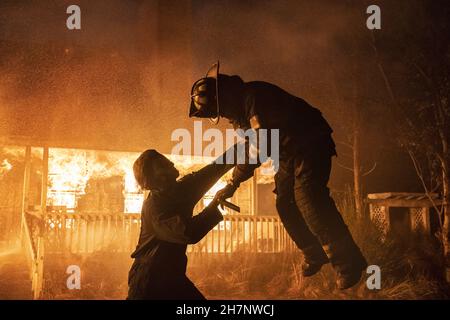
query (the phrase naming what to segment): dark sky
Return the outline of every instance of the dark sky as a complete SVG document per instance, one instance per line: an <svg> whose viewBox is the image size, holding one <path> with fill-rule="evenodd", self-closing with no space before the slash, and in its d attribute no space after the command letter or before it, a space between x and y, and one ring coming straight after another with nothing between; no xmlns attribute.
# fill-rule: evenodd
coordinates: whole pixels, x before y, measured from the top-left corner
<svg viewBox="0 0 450 320"><path fill-rule="evenodd" d="M284 1L220 1L216 0L176 1L85 0L76 2L81 8L82 30L70 31L66 29L66 9L73 1L3 1L0 6L0 135L23 136L54 141L58 144L73 145L78 143L93 148L141 150L150 146L166 152L171 150L170 135L173 129L183 127L192 129L192 121L187 118L191 82L203 75L212 63L220 59L223 72L241 75L244 80L263 80L272 82L305 99L323 111L334 128L336 140L343 140L348 124L347 111L352 82L369 83L378 77L370 57L355 53L352 48L364 47L367 40L365 1ZM373 184L379 189L388 187L386 176L397 172L396 161L402 157L383 128L386 124L381 111L368 116L376 121L368 121L366 139L368 168L374 162L379 162L378 176ZM393 32L394 27L414 20L410 1L401 1L392 6L383 1L383 32ZM404 189L414 184L415 177L408 172L397 188ZM339 168L334 173L341 180L346 176ZM354 65L358 65L356 77L350 73ZM384 89L375 87L381 96L385 95ZM363 102L360 108L368 108L369 103ZM347 161L343 155L339 161Z"/></svg>

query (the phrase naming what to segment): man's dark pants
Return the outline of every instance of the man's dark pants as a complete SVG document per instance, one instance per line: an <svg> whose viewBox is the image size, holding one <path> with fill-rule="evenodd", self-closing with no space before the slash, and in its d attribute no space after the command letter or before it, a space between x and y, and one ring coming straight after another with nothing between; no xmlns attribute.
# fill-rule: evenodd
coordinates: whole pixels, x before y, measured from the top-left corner
<svg viewBox="0 0 450 320"><path fill-rule="evenodd" d="M337 271L344 272L349 269L361 266L366 263L359 249L355 243L332 198L327 186L330 174L332 157L336 155L334 143L331 137L327 136L318 140L308 148L287 154L281 154L279 169L275 176L276 192L277 196L276 206L284 226L290 236L305 256L305 260L310 263L322 263L330 261Z"/></svg>
<svg viewBox="0 0 450 320"><path fill-rule="evenodd" d="M183 268L176 265L168 265L166 266L155 264L150 254L146 253L143 257L136 258L129 272L128 282L129 288L127 300L205 300L204 296L195 286L185 274ZM183 263L178 264L183 265Z"/></svg>

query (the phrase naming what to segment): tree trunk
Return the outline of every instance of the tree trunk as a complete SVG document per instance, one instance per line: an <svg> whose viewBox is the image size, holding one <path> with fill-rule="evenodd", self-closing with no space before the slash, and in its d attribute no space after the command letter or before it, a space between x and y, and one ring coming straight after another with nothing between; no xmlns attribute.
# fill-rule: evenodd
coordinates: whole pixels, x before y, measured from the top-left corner
<svg viewBox="0 0 450 320"><path fill-rule="evenodd" d="M360 145L360 137L359 130L358 126L355 126L354 134L353 139L353 167L354 189L354 196L356 216L359 221L363 218L362 190L361 179L361 168Z"/></svg>
<svg viewBox="0 0 450 320"><path fill-rule="evenodd" d="M441 165L443 190L443 200L442 225L442 239L444 250L444 257L446 272L446 278L447 282L450 282L450 180L450 166L449 159L450 155L449 142L449 136L448 119L445 111L448 107L439 94L440 93L436 90L434 95L437 107L436 109L435 116L437 126L442 148L442 152L439 158Z"/></svg>
<svg viewBox="0 0 450 320"><path fill-rule="evenodd" d="M353 155L353 174L354 194L355 208L357 220L362 220L363 216L362 207L362 192L361 173L362 169L361 164L361 155L360 151L361 145L360 141L361 123L361 110L359 109L360 103L358 96L359 87L355 84L353 87L353 111L352 109L353 117L353 142L352 140L353 148L352 147Z"/></svg>
<svg viewBox="0 0 450 320"><path fill-rule="evenodd" d="M450 176L449 171L450 167L449 162L449 157L450 155L448 142L446 137L441 135L441 139L443 150L443 155L441 158L442 175L443 183L443 199L444 203L443 210L443 224L442 228L443 236L444 255L446 271L446 276L447 282L450 282Z"/></svg>

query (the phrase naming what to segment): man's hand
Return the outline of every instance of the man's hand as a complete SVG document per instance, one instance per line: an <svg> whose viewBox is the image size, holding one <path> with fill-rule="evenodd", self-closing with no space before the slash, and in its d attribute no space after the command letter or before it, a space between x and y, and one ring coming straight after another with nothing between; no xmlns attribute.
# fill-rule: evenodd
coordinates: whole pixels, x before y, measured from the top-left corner
<svg viewBox="0 0 450 320"><path fill-rule="evenodd" d="M215 196L214 199L206 206L209 208L217 208L219 206L220 202Z"/></svg>
<svg viewBox="0 0 450 320"><path fill-rule="evenodd" d="M237 186L236 186L233 184L227 184L224 188L218 191L213 199L219 202L232 197L236 190L237 190Z"/></svg>

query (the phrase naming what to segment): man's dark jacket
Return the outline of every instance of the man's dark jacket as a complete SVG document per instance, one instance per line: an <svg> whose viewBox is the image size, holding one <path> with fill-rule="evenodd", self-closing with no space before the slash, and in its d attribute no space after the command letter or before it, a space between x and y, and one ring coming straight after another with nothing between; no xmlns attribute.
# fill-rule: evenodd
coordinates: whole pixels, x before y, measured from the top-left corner
<svg viewBox="0 0 450 320"><path fill-rule="evenodd" d="M236 119L231 122L235 128L240 128L245 130L250 128L257 129L279 129L279 147L280 157L297 154L311 148L315 148L322 147L330 150L331 154L335 154L335 145L330 135L333 131L318 109L315 108L302 99L292 95L275 85L265 82L257 81L243 83L243 86L231 86L223 88L229 97L238 96L243 100L239 102L243 107L244 111L240 119ZM259 165L253 165L243 164L236 167L233 173L233 180L237 182L242 182L252 176L254 169ZM230 99L229 101L226 100L220 101L226 104L236 103Z"/></svg>
<svg viewBox="0 0 450 320"><path fill-rule="evenodd" d="M185 275L187 262L186 252L187 244L193 244L200 240L222 220L222 215L216 207L207 207L198 215L192 216L195 205L202 197L232 166L213 163L194 173L190 174L179 180L170 189L152 191L143 204L141 218L141 231L137 247L131 257L136 259L129 273L129 299L202 299L201 294Z"/></svg>

